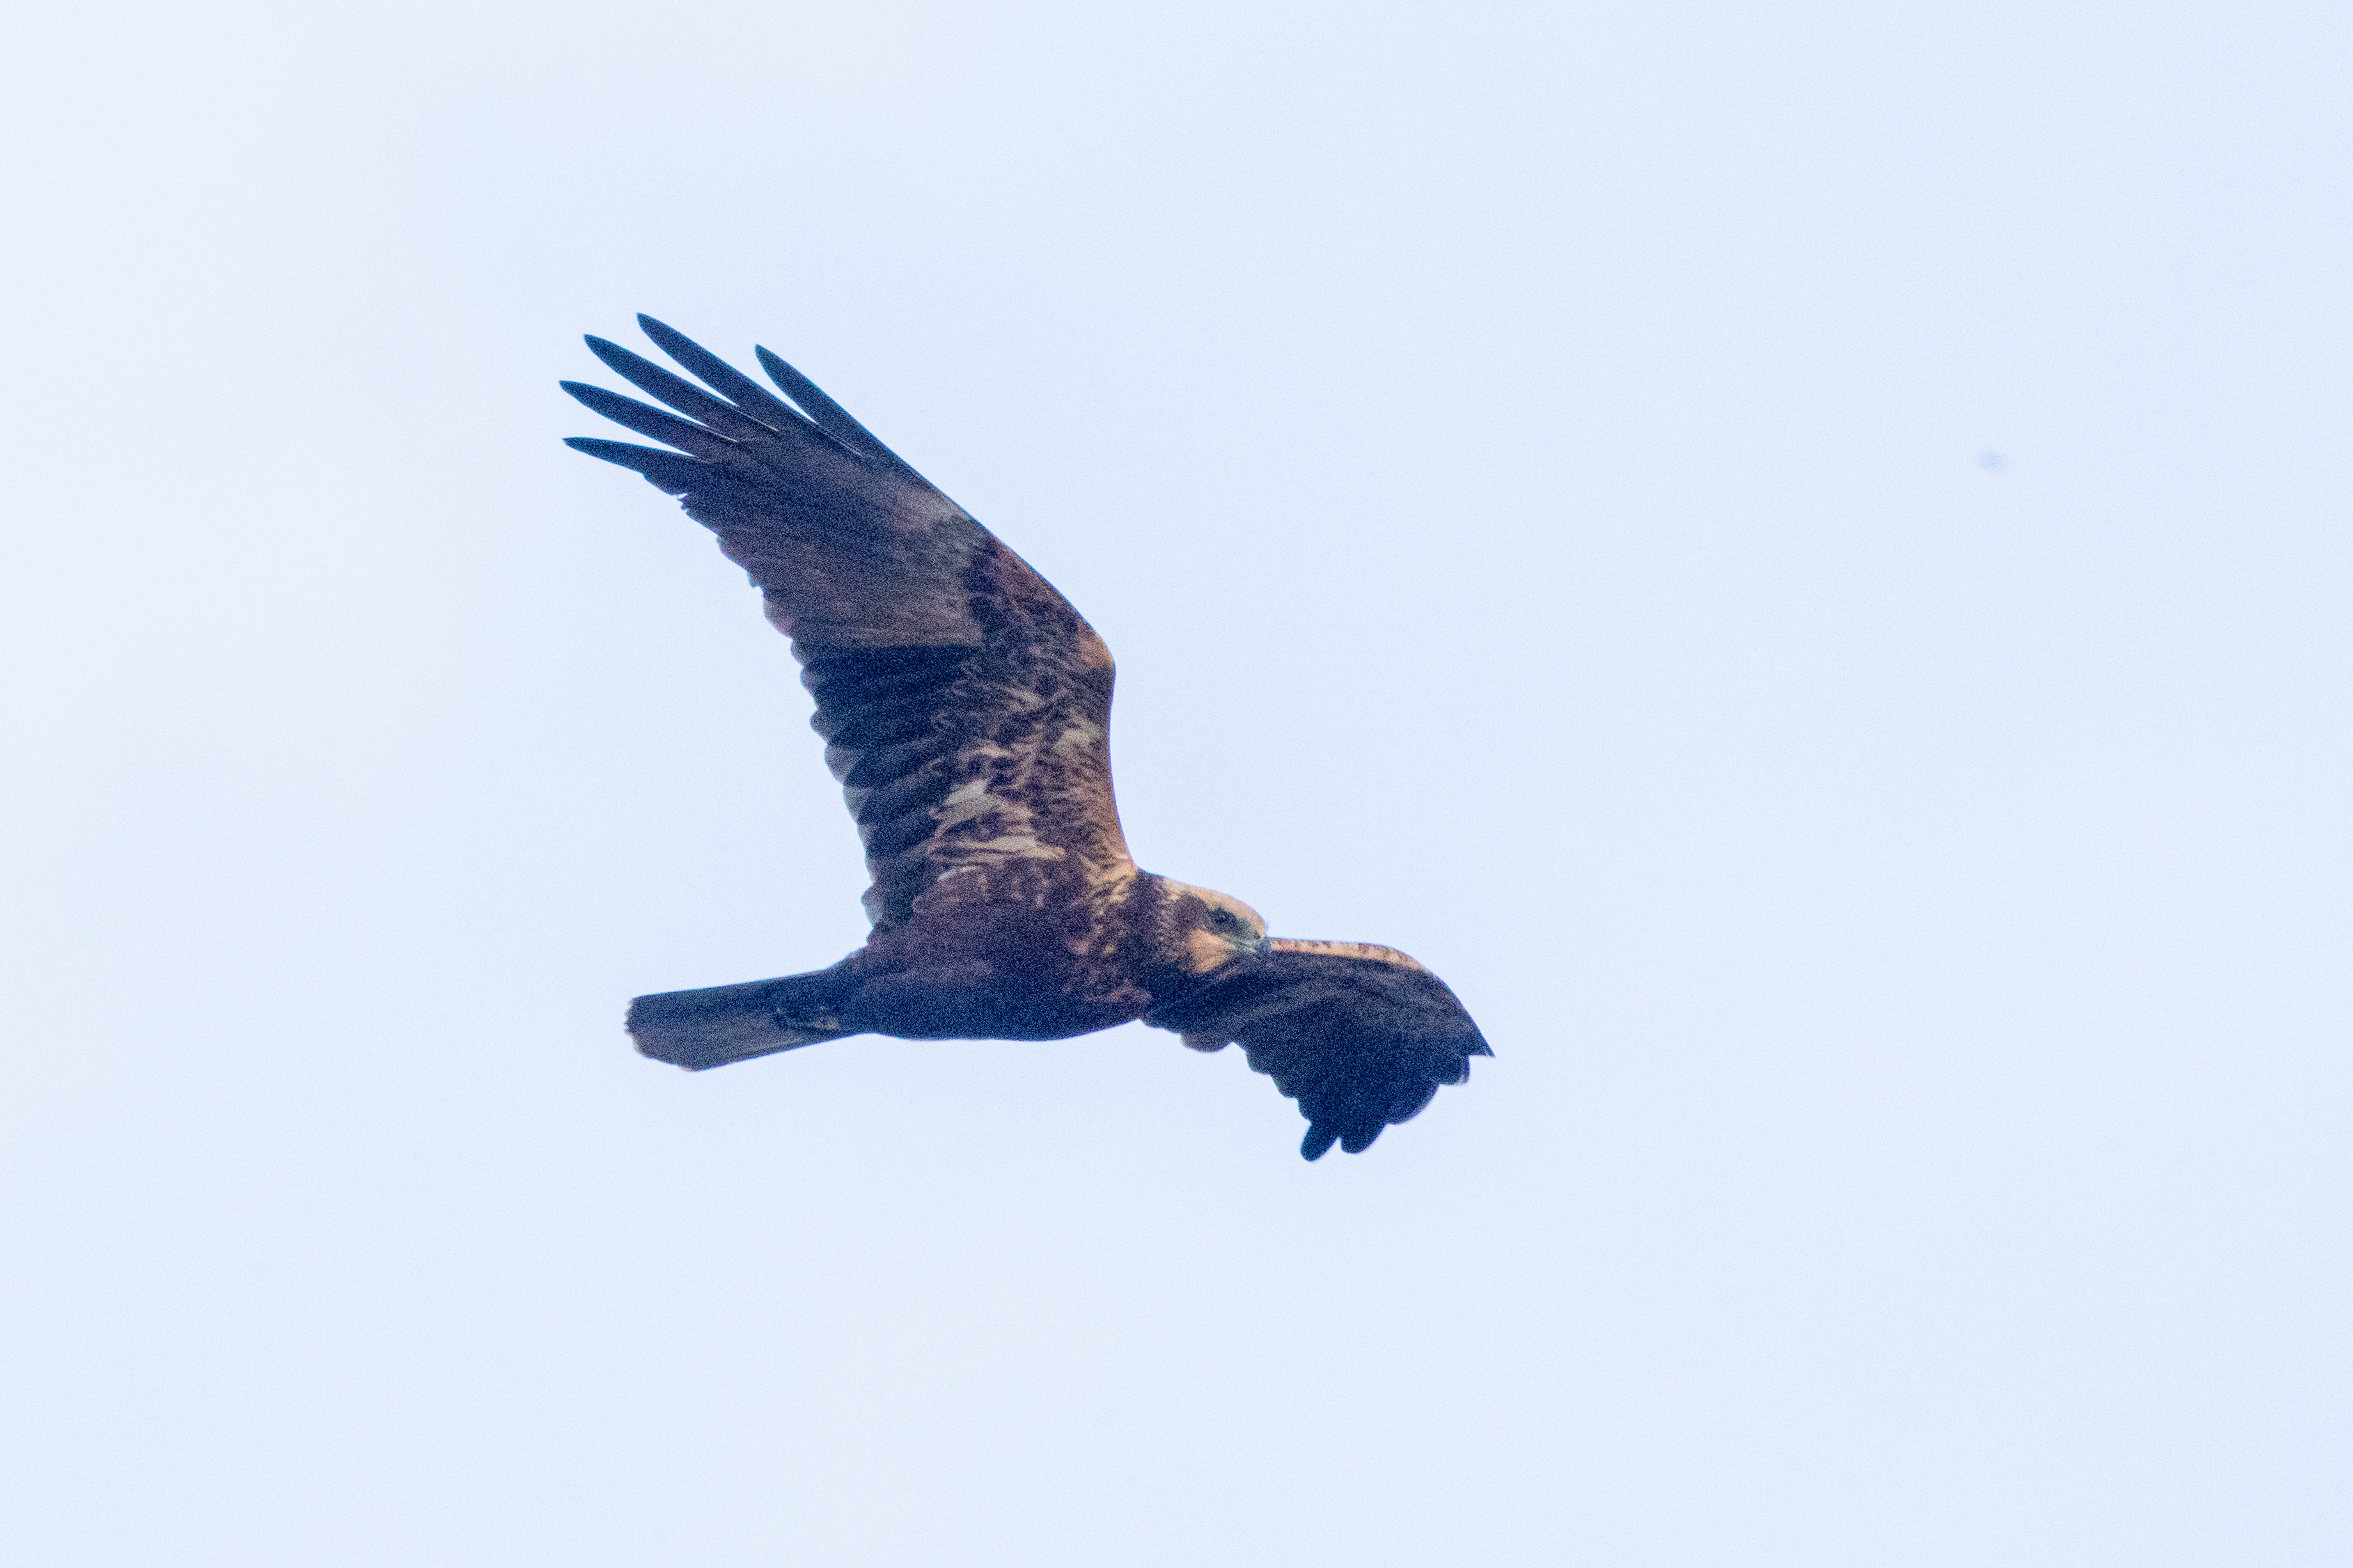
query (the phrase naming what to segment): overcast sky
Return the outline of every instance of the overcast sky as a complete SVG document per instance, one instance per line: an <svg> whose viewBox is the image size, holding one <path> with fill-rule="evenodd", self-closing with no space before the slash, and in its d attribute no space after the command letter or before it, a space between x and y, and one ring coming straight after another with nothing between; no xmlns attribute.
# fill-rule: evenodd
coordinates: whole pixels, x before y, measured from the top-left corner
<svg viewBox="0 0 2353 1568"><path fill-rule="evenodd" d="M311 5L48 7L16 20L0 80L10 213L4 817L9 1065L0 1103L0 1546L27 1564L2338 1564L2353 1559L2351 708L2353 22L2338 4L1174 7L427 4L357 16ZM860 858L786 647L706 534L650 488L558 445L601 424L557 393L647 310L743 363L756 340L789 357L1061 587L1118 654L1120 801L1144 865L1247 899L1282 933L1391 942L1450 979L1498 1053L1364 1156L1298 1160L1299 1117L1264 1079L1139 1026L1047 1046L849 1041L694 1077L637 1058L619 1027L629 995L821 967L862 939Z"/></svg>

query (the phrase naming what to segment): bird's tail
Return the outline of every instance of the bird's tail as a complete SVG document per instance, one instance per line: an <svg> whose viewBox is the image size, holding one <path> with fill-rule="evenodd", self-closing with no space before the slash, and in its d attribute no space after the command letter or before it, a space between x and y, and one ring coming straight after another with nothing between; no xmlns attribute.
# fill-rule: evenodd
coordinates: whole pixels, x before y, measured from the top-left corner
<svg viewBox="0 0 2353 1568"><path fill-rule="evenodd" d="M835 1013L848 983L839 964L830 970L743 984L639 996L629 1006L626 1026L642 1055L694 1071L842 1037L859 1031L840 1027Z"/></svg>

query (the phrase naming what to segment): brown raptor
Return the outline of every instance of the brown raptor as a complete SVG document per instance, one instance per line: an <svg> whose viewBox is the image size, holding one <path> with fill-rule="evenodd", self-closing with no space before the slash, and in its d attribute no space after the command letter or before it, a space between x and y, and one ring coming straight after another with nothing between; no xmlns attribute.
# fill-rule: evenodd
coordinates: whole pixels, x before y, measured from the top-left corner
<svg viewBox="0 0 2353 1568"><path fill-rule="evenodd" d="M828 969L776 979L638 997L627 1026L646 1056L696 1070L863 1032L909 1038L1058 1039L1141 1019L1208 1051L1236 1041L1310 1121L1301 1152L1313 1161L1336 1142L1352 1153L1415 1114L1490 1047L1449 987L1405 953L1366 943L1270 939L1260 915L1231 897L1139 870L1128 855L1113 798L1107 743L1114 663L1103 640L1050 584L783 360L755 349L781 398L659 321L638 317L645 333L703 387L599 337L586 341L605 365L674 413L577 382L561 384L588 408L676 450L580 437L568 446L638 472L707 527L763 592L767 618L792 641L831 768L860 830L872 882L863 900L873 928L865 945Z"/></svg>

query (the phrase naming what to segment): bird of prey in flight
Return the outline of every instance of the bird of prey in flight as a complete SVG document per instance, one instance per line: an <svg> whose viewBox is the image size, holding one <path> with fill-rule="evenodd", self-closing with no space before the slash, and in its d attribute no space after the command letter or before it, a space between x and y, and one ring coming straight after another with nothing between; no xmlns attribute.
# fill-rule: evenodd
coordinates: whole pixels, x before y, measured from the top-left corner
<svg viewBox="0 0 2353 1568"><path fill-rule="evenodd" d="M1114 666L1104 642L1049 583L788 364L764 348L755 351L781 398L663 323L640 316L643 331L702 387L599 337L586 342L607 367L673 413L579 382L561 384L588 408L673 450L582 437L568 446L635 471L683 503L763 592L766 617L791 640L819 732L866 850L867 942L831 968L779 978L636 998L627 1027L647 1057L697 1070L861 1033L912 1038L1061 1039L1140 1019L1206 1051L1236 1042L1309 1121L1300 1152L1314 1161L1335 1142L1354 1153L1422 1109L1490 1048L1450 987L1402 952L1366 943L1271 938L1259 914L1232 897L1140 870L1130 858L1114 805L1107 742Z"/></svg>

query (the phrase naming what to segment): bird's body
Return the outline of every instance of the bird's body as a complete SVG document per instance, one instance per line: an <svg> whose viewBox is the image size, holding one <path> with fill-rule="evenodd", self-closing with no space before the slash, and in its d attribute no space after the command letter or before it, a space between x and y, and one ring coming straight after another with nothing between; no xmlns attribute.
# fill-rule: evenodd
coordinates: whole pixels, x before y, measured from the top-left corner
<svg viewBox="0 0 2353 1568"><path fill-rule="evenodd" d="M1464 1074L1485 1043L1446 986L1402 954L1365 944L1271 941L1256 912L1229 897L1138 870L1127 850L1112 791L1107 734L1115 671L1103 642L1051 585L779 359L759 353L790 405L659 322L639 318L651 338L721 397L598 338L588 342L605 363L687 419L587 385L565 384L584 404L680 452L580 438L570 443L677 493L764 591L768 618L793 640L827 754L867 849L870 941L830 969L769 981L639 997L628 1018L639 1048L656 1058L701 1068L862 1032L913 1038L1060 1039L1143 1018L1209 1050L1235 1040L1309 1115L1308 1157L1339 1141L1353 1152Z"/></svg>

